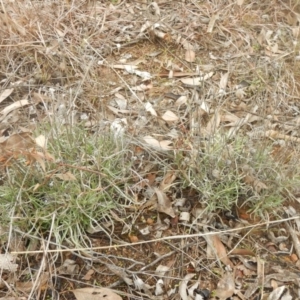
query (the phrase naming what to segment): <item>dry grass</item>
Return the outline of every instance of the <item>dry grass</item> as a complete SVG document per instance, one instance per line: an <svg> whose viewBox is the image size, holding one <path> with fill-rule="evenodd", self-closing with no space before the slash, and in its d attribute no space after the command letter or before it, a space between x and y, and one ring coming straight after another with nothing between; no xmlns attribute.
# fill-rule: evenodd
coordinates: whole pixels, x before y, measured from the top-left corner
<svg viewBox="0 0 300 300"><path fill-rule="evenodd" d="M299 49L298 2L274 0L264 3L246 0L239 6L236 1L157 1L156 5L143 1L76 1L1 1L0 25L0 93L13 89L11 94L0 101L2 183L0 188L1 204L1 242L3 251L19 253L19 269L14 275L2 269L1 297L7 295L43 299L51 294L54 299L75 299L68 289L84 286L113 286L129 297L154 297L152 288L138 286L138 277L153 287L159 278L154 271L159 264L170 267L163 276L165 292L178 285L187 273L199 273L200 288L215 289L222 272L221 263L226 264L218 252L211 260L202 249L210 240L187 235L204 233L207 228L227 230L235 225L225 217L226 213L238 214L245 223L256 225L260 222L281 219L284 212L283 207L298 206L300 176L297 166L299 159ZM263 226L254 244L248 228L236 235L224 234L222 241L230 251L239 248L261 251L267 226ZM30 138L41 134L49 141L43 155L50 154L55 158L42 163L35 155L37 150ZM185 85L179 79L195 77L199 71L212 75L197 86ZM152 75L151 79L144 79L123 64L132 65ZM26 99L30 102L24 106L8 110L10 104ZM187 48L195 52L195 61L189 63L185 58ZM119 249L111 247L125 242L142 242ZM18 147L11 146L13 133L18 136ZM178 240L166 241L163 237L181 235ZM82 279L89 269L94 271L88 279ZM124 284L124 278L133 280L135 284ZM107 246L110 250L98 250L99 246ZM92 261L97 267L87 266L87 261ZM153 147L154 140L164 147ZM144 240L160 238L149 244Z"/></svg>

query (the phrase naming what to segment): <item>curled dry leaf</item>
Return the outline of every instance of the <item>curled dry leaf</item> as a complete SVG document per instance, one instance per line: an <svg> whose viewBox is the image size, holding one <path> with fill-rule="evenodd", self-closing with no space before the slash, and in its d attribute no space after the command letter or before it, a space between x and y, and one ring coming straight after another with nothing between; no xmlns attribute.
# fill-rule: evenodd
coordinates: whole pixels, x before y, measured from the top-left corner
<svg viewBox="0 0 300 300"><path fill-rule="evenodd" d="M164 283L162 279L159 279L156 284L155 289L155 294L156 296L161 295L164 293L164 288L163 290Z"/></svg>
<svg viewBox="0 0 300 300"><path fill-rule="evenodd" d="M231 251L230 252L231 255L248 256L255 256L256 254L252 251L248 249L236 248Z"/></svg>
<svg viewBox="0 0 300 300"><path fill-rule="evenodd" d="M209 135L215 133L217 128L219 127L221 118L219 113L217 110L216 112L212 117L207 124L205 130L204 128L204 133Z"/></svg>
<svg viewBox="0 0 300 300"><path fill-rule="evenodd" d="M176 99L175 106L180 106L187 103L187 96L183 95L184 96L180 96L177 100Z"/></svg>
<svg viewBox="0 0 300 300"><path fill-rule="evenodd" d="M197 295L195 292L195 291L198 287L199 285L199 281L196 281L192 286L188 288L188 293L191 298L194 298L195 293ZM200 300L196 298L198 297L195 297L195 300Z"/></svg>
<svg viewBox="0 0 300 300"><path fill-rule="evenodd" d="M153 296L152 295L152 294L150 290L151 288L151 286L145 283L142 279L135 275L134 278L134 284L136 288L136 289L141 290L146 294L149 296ZM151 299L153 297L149 298Z"/></svg>
<svg viewBox="0 0 300 300"><path fill-rule="evenodd" d="M89 269L91 270L88 270L86 274L82 277L82 279L87 281L91 280L92 276L95 272L93 269Z"/></svg>
<svg viewBox="0 0 300 300"><path fill-rule="evenodd" d="M113 273L122 279L126 284L131 285L133 284L133 282L128 276L124 268L116 266L116 265L105 263L106 267Z"/></svg>
<svg viewBox="0 0 300 300"><path fill-rule="evenodd" d="M55 174L55 178L56 177L62 180L63 181L76 181L76 177L71 173L68 170L68 172L60 174Z"/></svg>
<svg viewBox="0 0 300 300"><path fill-rule="evenodd" d="M30 134L26 132L22 133L19 133L13 134L1 141L1 150L5 152L8 151L24 151L34 147L35 144Z"/></svg>
<svg viewBox="0 0 300 300"><path fill-rule="evenodd" d="M171 111L169 110L167 111L163 114L162 119L168 122L174 122L178 121L179 118Z"/></svg>
<svg viewBox="0 0 300 300"><path fill-rule="evenodd" d="M155 192L157 196L158 203L157 207L157 211L162 212L172 217L173 218L175 217L175 213L172 207L172 204L170 200L164 192L157 188L154 188Z"/></svg>
<svg viewBox="0 0 300 300"><path fill-rule="evenodd" d="M247 184L251 185L254 189L255 191L259 193L263 190L268 189L268 187L261 181L254 176L252 175L247 174L243 179L243 181Z"/></svg>
<svg viewBox="0 0 300 300"><path fill-rule="evenodd" d="M88 288L75 289L73 292L77 300L122 300L122 298L117 294L110 289L106 288L97 288L88 287Z"/></svg>
<svg viewBox="0 0 300 300"><path fill-rule="evenodd" d="M155 2L153 2L150 4L153 9L154 15L160 16L161 14L160 15L160 10L158 4Z"/></svg>
<svg viewBox="0 0 300 300"><path fill-rule="evenodd" d="M146 136L143 138L146 143L151 146L160 150L172 150L173 148L173 147L169 145L172 144L172 141L168 140L159 141L154 138L151 136Z"/></svg>
<svg viewBox="0 0 300 300"><path fill-rule="evenodd" d="M16 272L19 265L14 263L16 257L10 254L0 254L0 270L7 270L11 272Z"/></svg>
<svg viewBox="0 0 300 300"><path fill-rule="evenodd" d="M218 259L222 262L227 266L229 266L232 268L233 268L233 264L230 260L227 255L227 252L225 247L217 234L212 234L214 235L206 235L204 236L207 242L208 247L214 252Z"/></svg>
<svg viewBox="0 0 300 300"><path fill-rule="evenodd" d="M159 188L160 190L165 192L168 191L172 184L175 180L177 176L177 173L174 171L168 171L166 175L164 177L160 184Z"/></svg>
<svg viewBox="0 0 300 300"><path fill-rule="evenodd" d="M17 101L10 105L6 107L0 112L3 116L4 117L11 112L12 112L12 111L27 105L30 104L29 100L25 99L24 99Z"/></svg>
<svg viewBox="0 0 300 300"><path fill-rule="evenodd" d="M79 266L74 260L70 259L66 259L63 264L58 268L58 272L59 274L70 275L78 274L79 272Z"/></svg>
<svg viewBox="0 0 300 300"><path fill-rule="evenodd" d="M145 107L146 111L150 112L152 116L157 116L157 114L152 105L150 102L147 102L145 105Z"/></svg>
<svg viewBox="0 0 300 300"><path fill-rule="evenodd" d="M139 240L137 236L135 235L129 235L129 238L131 243L135 243L139 242Z"/></svg>
<svg viewBox="0 0 300 300"><path fill-rule="evenodd" d="M227 84L228 82L229 72L228 72L221 74L221 77L219 85L219 94L224 94L226 90Z"/></svg>
<svg viewBox="0 0 300 300"><path fill-rule="evenodd" d="M163 277L167 271L168 272L170 269L170 267L168 266L160 265L156 268L155 273L158 277Z"/></svg>
<svg viewBox="0 0 300 300"><path fill-rule="evenodd" d="M43 272L39 277L35 279L37 282L37 286L34 280L26 281L18 281L15 283L15 287L19 292L28 293L30 292L35 285L40 289L44 289L44 290L48 288L48 284L50 276L49 272ZM17 299L19 299L18 297Z"/></svg>
<svg viewBox="0 0 300 300"><path fill-rule="evenodd" d="M187 274L181 282L180 281L179 288L179 293L182 300L188 300L190 299L187 292L187 286L188 282L197 274L190 273L192 274Z"/></svg>
<svg viewBox="0 0 300 300"><path fill-rule="evenodd" d="M6 99L6 98L10 96L14 89L13 88L11 89L5 89L0 95L0 103Z"/></svg>
<svg viewBox="0 0 300 300"><path fill-rule="evenodd" d="M122 98L115 98L115 101L118 106L120 110L126 110L127 106L127 100Z"/></svg>
<svg viewBox="0 0 300 300"><path fill-rule="evenodd" d="M289 290L288 290L287 286L283 285L284 286L277 287L271 292L267 299L270 300L290 300L294 299L290 294Z"/></svg>
<svg viewBox="0 0 300 300"><path fill-rule="evenodd" d="M135 70L134 74L135 74L140 77L144 79L144 80L148 80L152 78L152 76L149 72L143 71Z"/></svg>
<svg viewBox="0 0 300 300"><path fill-rule="evenodd" d="M193 50L189 49L190 50L186 50L185 55L185 60L188 62L194 62L195 60L195 52Z"/></svg>
<svg viewBox="0 0 300 300"><path fill-rule="evenodd" d="M44 135L41 135L36 138L35 139L36 144L40 147L44 149L46 149L47 143L46 144L46 139Z"/></svg>
<svg viewBox="0 0 300 300"><path fill-rule="evenodd" d="M118 109L112 106L108 105L107 106L115 115L119 116L121 114L135 114L137 113L131 110L122 109Z"/></svg>

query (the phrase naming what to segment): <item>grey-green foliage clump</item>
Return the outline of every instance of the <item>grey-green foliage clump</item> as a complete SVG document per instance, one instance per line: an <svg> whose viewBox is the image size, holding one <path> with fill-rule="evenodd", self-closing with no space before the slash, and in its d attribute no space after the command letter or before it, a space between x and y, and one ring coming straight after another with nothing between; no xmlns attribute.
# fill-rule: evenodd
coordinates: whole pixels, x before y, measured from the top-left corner
<svg viewBox="0 0 300 300"><path fill-rule="evenodd" d="M286 170L281 163L274 160L271 154L272 149L270 144L264 144L259 147L256 144L254 148L250 139L246 137L236 137L231 140L220 134L202 142L198 149L194 149L187 151L177 151L175 155L175 161L182 176L183 187L190 187L199 192L199 202L210 211L214 211L218 209L230 210L235 205L247 205L251 211L263 216L266 211L269 213L276 213L276 209L280 207L286 198L286 192L292 189L295 184L299 184L299 180L292 180L287 177Z"/></svg>
<svg viewBox="0 0 300 300"><path fill-rule="evenodd" d="M7 168L9 178L0 190L2 220L8 224L12 219L12 226L26 233L39 234L47 234L51 229L57 241L66 239L79 246L86 230L93 226L101 225L101 221L108 218L108 211L119 206L126 201L130 201L129 196L124 193L124 187L128 179L131 160L128 157L128 153L123 147L122 141L108 134L95 134L91 135L81 128L67 128L59 131L52 130L48 137L48 151L56 160L46 164L46 172L44 172L38 163L27 165L20 158ZM9 215L13 218L5 217Z"/></svg>

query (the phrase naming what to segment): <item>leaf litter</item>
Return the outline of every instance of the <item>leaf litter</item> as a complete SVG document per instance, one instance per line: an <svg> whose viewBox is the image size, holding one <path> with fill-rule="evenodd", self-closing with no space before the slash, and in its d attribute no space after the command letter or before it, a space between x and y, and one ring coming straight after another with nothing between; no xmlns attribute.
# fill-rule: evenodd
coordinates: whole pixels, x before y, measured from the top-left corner
<svg viewBox="0 0 300 300"><path fill-rule="evenodd" d="M109 4L102 1L81 3L67 1L70 10L67 17L50 3L35 3L33 7L8 1L3 8L4 31L7 35L0 46L2 54L1 93L1 165L5 171L15 162L21 162L23 167L37 165L44 173L46 179L58 177L66 186L76 179L71 170L47 174L47 164L56 160L47 146L45 135L35 135L32 130L22 130L23 125L29 126L47 120L53 123L56 117L60 116L62 126L79 123L83 113L88 119L84 125L87 130L112 130L116 138L123 138L128 133L141 149L135 153L134 187L130 192L135 200L125 204L129 214L125 216L116 211L91 233L87 248L108 246L110 251L69 251L80 263L66 257L59 259L49 251L49 267L59 270L66 269L56 280L62 280L71 287L73 283L66 275L79 276L79 266L86 263L87 256L95 266L95 272L84 281L89 287L73 289L76 299L121 298L108 287L114 284L124 295L150 299L161 299L165 296L184 299L255 299L262 286L268 299L299 299L298 265L290 262L292 253L299 257L299 240L292 221L287 221L284 235L277 226L275 235L270 228L274 215L270 212L265 227L250 229L257 221L242 207L230 203L227 208L234 213L229 217L219 208L214 213L205 211L215 194L219 194L218 201L225 201L226 195L216 188L212 192L201 187L199 193L197 186L215 178L214 188L221 186L229 167L233 165L241 179L242 187L226 187L226 191L234 190L229 197L234 198L239 189L245 188L250 200L267 199L275 179L264 175L264 170L241 160L241 155L249 156L257 151L255 141L267 148L268 156L277 158L284 169L290 163L295 165L298 160L297 151L299 147L297 114L299 114L297 69L299 60L295 48L298 42L297 23L298 4L292 5L276 1L269 5L254 2L249 6L243 1L234 1L231 6L222 1L211 3L153 1L150 5L146 1L132 2L113 1ZM2 296L16 293L7 286L15 283L9 272L26 271L24 260L14 265L8 253L3 256L0 265L2 272ZM229 147L217 143L222 132L230 145L232 140L247 136L252 138L232 162ZM23 276L16 289L29 296L34 285ZM227 150L207 163L201 158L215 147L223 147ZM50 279L45 270L37 295L49 293ZM296 202L289 203L299 210L297 191L284 188L281 193ZM89 40L86 44L80 39L83 19ZM171 152L180 157L182 148L184 154L177 166L170 159ZM19 59L6 62L7 51ZM128 242L124 252L113 246ZM167 236L184 235L181 239L168 241ZM191 179L189 171L194 170L200 180ZM184 187L178 184L182 173L186 181ZM69 295L57 287L63 298L71 299ZM266 264L261 262L258 252L263 253ZM38 21L32 25L26 21L33 18ZM93 286L94 278L103 288ZM32 90L23 91L25 85L32 86ZM158 237L162 240L150 243L146 242ZM272 260L268 253L277 256L277 260ZM248 258L254 254L258 259L253 261ZM201 172L209 172L209 177L203 177ZM39 16L35 13L37 9L44 13ZM56 28L49 37L49 28ZM197 159L204 167L200 171ZM28 72L27 64L32 67L32 72ZM12 34L16 36L15 40L9 39ZM31 236L23 233L30 242ZM147 265L152 272L145 272ZM151 161L154 157L160 164Z"/></svg>

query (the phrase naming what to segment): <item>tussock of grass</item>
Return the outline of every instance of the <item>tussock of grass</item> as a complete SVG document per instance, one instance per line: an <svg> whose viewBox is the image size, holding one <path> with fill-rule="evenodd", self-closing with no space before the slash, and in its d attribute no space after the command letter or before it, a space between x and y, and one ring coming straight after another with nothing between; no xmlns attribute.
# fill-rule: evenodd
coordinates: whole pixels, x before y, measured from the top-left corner
<svg viewBox="0 0 300 300"><path fill-rule="evenodd" d="M204 140L199 148L188 151L176 151L174 159L176 163L175 169L179 170L179 187L185 188L189 187L195 189L199 194L199 203L210 212L218 210L230 210L235 206L244 206L248 207L250 211L265 219L265 214L275 215L280 213L282 205L287 199L287 195L291 195L293 190L300 184L300 178L295 171L291 177L292 165L283 164L282 161L276 161L272 155L273 148L271 143L264 143L259 145L251 139L244 136L237 136L233 139L226 138L226 133L221 134L216 134L208 140Z"/></svg>
<svg viewBox="0 0 300 300"><path fill-rule="evenodd" d="M8 223L9 219L4 216L13 215L13 228L17 228L24 232L36 235L46 235L52 226L56 242L60 244L67 240L72 244L79 245L83 243L86 231L93 226L98 226L102 228L101 222L110 218L108 212L115 207L122 211L122 204L130 202L130 197L124 193L124 187L130 180L129 176L130 162L127 151L123 149L122 143L110 135L89 135L83 128L65 128L58 133L53 129L48 138L48 150L55 157L56 161L48 164L46 174L42 170L38 164L27 165L21 160L15 161L7 170L10 180L0 190L2 200L1 207L2 220ZM69 180L68 173L73 180Z"/></svg>

